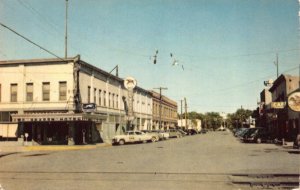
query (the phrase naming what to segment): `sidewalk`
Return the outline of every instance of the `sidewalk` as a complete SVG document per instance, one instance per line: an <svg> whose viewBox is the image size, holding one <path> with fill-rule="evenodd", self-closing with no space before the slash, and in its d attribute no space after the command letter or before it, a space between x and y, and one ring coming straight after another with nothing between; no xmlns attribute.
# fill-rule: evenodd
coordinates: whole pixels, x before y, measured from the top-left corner
<svg viewBox="0 0 300 190"><path fill-rule="evenodd" d="M75 150L83 150L94 149L102 147L108 147L112 145L105 143L101 143L93 145L48 145L27 145L29 146L20 145L20 144L16 142L11 142L8 141L4 142L0 142L0 156L4 153L20 152L39 151L56 151Z"/></svg>

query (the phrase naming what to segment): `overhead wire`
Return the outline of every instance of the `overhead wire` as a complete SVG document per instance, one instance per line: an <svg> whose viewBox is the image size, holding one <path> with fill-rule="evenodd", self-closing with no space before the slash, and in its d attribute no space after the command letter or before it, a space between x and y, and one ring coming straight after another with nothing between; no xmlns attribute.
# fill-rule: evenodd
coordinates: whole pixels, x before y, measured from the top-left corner
<svg viewBox="0 0 300 190"><path fill-rule="evenodd" d="M34 14L36 14L38 17L37 18L48 24L52 28L58 33L60 34L59 27L58 27L53 23L51 22L53 21L48 20L47 17L46 17L38 11L27 1L25 2L21 0L17 0L19 3L20 4Z"/></svg>
<svg viewBox="0 0 300 190"><path fill-rule="evenodd" d="M30 43L38 47L48 53L59 59L63 61L64 61L66 60L62 58L54 53L39 45L28 38L22 35L11 28L0 22L0 25L5 28L17 35Z"/></svg>
<svg viewBox="0 0 300 190"><path fill-rule="evenodd" d="M41 19L54 29L59 33L58 28L54 23L45 17L37 10L31 5L27 1L26 3L21 0L17 0L21 5L33 13L37 15L39 19ZM284 50L271 51L252 53L244 54L228 56L210 57L207 58L210 59L221 59L228 58L241 57L259 55L271 54L276 53L293 51L300 50L300 49L296 48L292 49ZM124 53L148 58L151 57L150 55L142 54L135 51L130 51L127 49L118 48L110 46L111 47L107 47L111 50L118 51ZM203 56L197 56L184 53L175 53L179 56L186 56L184 57L203 59ZM89 41L89 43L98 44L99 41L95 40L96 39L90 40L89 38L85 38L87 39L81 41L84 42ZM143 47L138 47L139 50L144 49L146 49ZM72 31L78 35L82 35L74 31ZM196 64L191 64L194 66L199 66ZM188 68L187 70L193 70L189 68ZM169 53L171 51L165 51ZM185 64L188 63L185 60ZM81 40L77 38L77 40ZM162 51L164 51L163 48Z"/></svg>
<svg viewBox="0 0 300 190"><path fill-rule="evenodd" d="M46 17L36 9L27 1L25 2L21 0L18 0L19 4L20 4L28 10L33 14L37 16L36 18L40 20L42 22L40 23L45 23L49 25L51 29L55 30L57 35L61 36L63 35L59 29L60 27L59 28L56 24ZM81 54L82 54L82 50L77 49L79 48L72 46L74 45L69 44L70 48L78 52L80 52L81 50ZM55 33L50 33L53 34ZM48 32L47 30L46 32ZM57 39L56 37L55 39Z"/></svg>

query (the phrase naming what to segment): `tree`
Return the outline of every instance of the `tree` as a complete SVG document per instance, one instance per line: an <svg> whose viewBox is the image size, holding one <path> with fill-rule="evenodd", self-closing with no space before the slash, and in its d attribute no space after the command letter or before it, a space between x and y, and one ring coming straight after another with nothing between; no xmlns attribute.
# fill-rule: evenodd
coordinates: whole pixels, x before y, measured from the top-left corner
<svg viewBox="0 0 300 190"><path fill-rule="evenodd" d="M230 125L228 126L230 126L234 128L239 128L243 126L243 125L250 116L252 116L253 112L254 111L248 110L246 110L242 108L241 108L236 111L236 112L232 114L228 114L228 118L226 122Z"/></svg>

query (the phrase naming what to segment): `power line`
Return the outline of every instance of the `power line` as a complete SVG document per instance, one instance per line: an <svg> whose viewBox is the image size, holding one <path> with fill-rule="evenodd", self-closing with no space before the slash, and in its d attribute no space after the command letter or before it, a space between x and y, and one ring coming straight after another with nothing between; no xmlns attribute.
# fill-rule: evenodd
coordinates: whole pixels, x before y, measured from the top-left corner
<svg viewBox="0 0 300 190"><path fill-rule="evenodd" d="M57 26L53 23L51 22L42 14L33 7L30 5L28 1L26 2L21 1L23 0L18 0L19 4L20 4L27 9L32 13L38 16L37 18L42 21L43 19L43 22L47 23L52 28L59 34L60 33Z"/></svg>
<svg viewBox="0 0 300 190"><path fill-rule="evenodd" d="M245 57L258 55L275 54L273 53L287 52L300 50L297 48L298 49L294 48L296 49L291 49L274 51L270 51L254 53L243 54L237 55L228 56L212 57L208 57L211 59L220 59L236 57ZM45 17L38 11L27 2L23 2L22 0L18 0L19 4L20 4L33 13L37 15L40 20L42 19L45 22L59 33L61 33L58 31L58 27ZM116 48L111 46L107 48L111 49L110 50L122 52L128 54L145 57L149 57L149 55L141 54L135 51L129 51L127 48L126 50L124 49ZM179 53L176 55L179 55L191 58L196 58L203 59L203 56L199 56L191 55L183 53ZM92 43L96 44L95 40L93 39L94 40L85 39ZM144 48L138 47L139 51L141 49L146 49ZM76 31L72 31L75 32L76 34ZM170 51L165 51L168 52Z"/></svg>
<svg viewBox="0 0 300 190"><path fill-rule="evenodd" d="M211 59L223 59L235 57L246 57L260 55L264 55L280 53L295 51L296 51L300 50L299 48L294 48L292 49L281 50L273 51L259 52L253 53L241 54L237 55L221 56L215 56L217 57L211 56L207 58ZM179 52L179 55L192 58L199 58L203 59L203 56L199 57L201 56L196 56L188 54L180 54Z"/></svg>
<svg viewBox="0 0 300 190"><path fill-rule="evenodd" d="M265 79L270 78L276 76L274 75L268 75L270 76L261 77L255 80L249 81L242 83L238 84L225 88L219 89L208 91L201 93L193 93L193 95L197 95L197 96L199 95L211 93L216 92L222 92L234 89L241 87L247 87L245 86L250 85L257 82L260 82ZM281 73L287 73L291 71L293 71L299 68L299 66L297 66L292 68L291 68L284 71Z"/></svg>
<svg viewBox="0 0 300 190"><path fill-rule="evenodd" d="M57 25L42 14L29 3L28 1L24 2L22 0L18 0L18 3L28 10L34 15L37 16L38 20L40 21L39 26L42 30L52 35L57 41L57 35L62 36L62 32L60 31L58 26ZM43 23L49 24L47 25L57 33L55 35L54 32L50 32L50 30L46 30L45 28L41 23ZM70 44L71 49L76 50L74 51L83 51L78 49L78 48L71 45ZM11 7L10 7L11 9L13 8ZM80 53L83 54L82 52Z"/></svg>
<svg viewBox="0 0 300 190"><path fill-rule="evenodd" d="M60 57L59 56L55 54L43 47L32 41L26 37L20 34L14 30L0 22L0 25L5 28L17 35L29 42L34 45L45 51L50 54L63 61L66 61Z"/></svg>

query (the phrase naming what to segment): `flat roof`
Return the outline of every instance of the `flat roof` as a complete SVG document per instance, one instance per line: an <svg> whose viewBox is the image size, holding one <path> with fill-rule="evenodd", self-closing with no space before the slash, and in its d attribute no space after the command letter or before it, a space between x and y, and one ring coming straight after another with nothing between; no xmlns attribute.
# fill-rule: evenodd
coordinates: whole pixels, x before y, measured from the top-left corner
<svg viewBox="0 0 300 190"><path fill-rule="evenodd" d="M123 82L125 80L121 78L114 75L99 68L80 59L80 55L78 55L74 57L62 58L51 58L33 59L29 59L11 60L4 60L0 61L0 65L6 65L25 64L32 64L37 63L35 64L42 63L53 63L58 62L56 63L63 62L74 62L78 60L80 64L84 66L92 69L109 77L119 81L119 82ZM148 94L150 94L150 92L138 86L136 86L136 90L137 89L144 92Z"/></svg>

